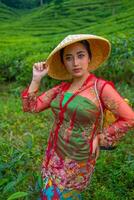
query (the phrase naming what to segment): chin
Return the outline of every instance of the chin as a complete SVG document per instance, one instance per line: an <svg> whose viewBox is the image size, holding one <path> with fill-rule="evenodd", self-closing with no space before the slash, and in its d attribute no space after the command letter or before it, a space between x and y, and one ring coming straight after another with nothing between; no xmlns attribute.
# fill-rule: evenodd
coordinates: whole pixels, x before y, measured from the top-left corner
<svg viewBox="0 0 134 200"><path fill-rule="evenodd" d="M80 73L75 73L77 74L72 74L72 77L80 77L84 75Z"/></svg>

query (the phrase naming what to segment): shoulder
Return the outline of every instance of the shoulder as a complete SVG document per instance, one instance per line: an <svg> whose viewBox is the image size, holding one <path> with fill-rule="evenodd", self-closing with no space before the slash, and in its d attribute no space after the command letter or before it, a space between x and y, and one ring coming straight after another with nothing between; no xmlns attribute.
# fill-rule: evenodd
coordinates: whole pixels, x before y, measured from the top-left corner
<svg viewBox="0 0 134 200"><path fill-rule="evenodd" d="M63 88L62 89L70 84L70 83L66 81L62 81L59 86L61 87L59 88Z"/></svg>
<svg viewBox="0 0 134 200"><path fill-rule="evenodd" d="M95 76L96 81L98 89L102 90L107 86L114 88L115 88L115 86L113 82L113 81L110 80L110 81L102 78L100 77Z"/></svg>
<svg viewBox="0 0 134 200"><path fill-rule="evenodd" d="M57 92L59 92L63 91L64 88L68 86L67 85L70 83L63 81L62 82L54 86L53 89L56 89Z"/></svg>
<svg viewBox="0 0 134 200"><path fill-rule="evenodd" d="M100 99L103 94L112 90L115 90L115 87L113 82L102 78L100 77L94 76L94 86L98 93L100 97Z"/></svg>

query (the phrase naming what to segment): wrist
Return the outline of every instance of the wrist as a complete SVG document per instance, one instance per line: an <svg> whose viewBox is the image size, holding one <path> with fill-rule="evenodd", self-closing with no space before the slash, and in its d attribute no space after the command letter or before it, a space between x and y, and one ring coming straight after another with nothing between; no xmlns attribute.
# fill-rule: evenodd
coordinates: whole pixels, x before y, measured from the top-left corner
<svg viewBox="0 0 134 200"><path fill-rule="evenodd" d="M38 78L33 77L32 79L32 83L33 82L37 84L40 84L41 80L41 77L40 79Z"/></svg>

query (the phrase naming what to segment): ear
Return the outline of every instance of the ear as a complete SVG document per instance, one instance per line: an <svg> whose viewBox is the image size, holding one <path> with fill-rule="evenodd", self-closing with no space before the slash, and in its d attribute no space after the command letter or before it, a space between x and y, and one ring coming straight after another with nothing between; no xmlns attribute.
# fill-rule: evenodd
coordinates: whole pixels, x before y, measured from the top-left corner
<svg viewBox="0 0 134 200"><path fill-rule="evenodd" d="M91 60L90 57L88 57L88 61L90 64Z"/></svg>

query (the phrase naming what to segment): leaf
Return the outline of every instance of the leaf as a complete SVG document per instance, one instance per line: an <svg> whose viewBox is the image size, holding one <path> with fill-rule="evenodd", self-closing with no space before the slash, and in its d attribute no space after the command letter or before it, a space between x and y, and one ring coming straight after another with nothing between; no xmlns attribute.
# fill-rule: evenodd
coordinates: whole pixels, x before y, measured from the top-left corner
<svg viewBox="0 0 134 200"><path fill-rule="evenodd" d="M8 183L4 188L3 193L6 193L10 191L14 188L17 183L16 181L12 181Z"/></svg>
<svg viewBox="0 0 134 200"><path fill-rule="evenodd" d="M0 186L1 186L7 182L9 180L5 178L4 179L0 179Z"/></svg>
<svg viewBox="0 0 134 200"><path fill-rule="evenodd" d="M17 192L13 194L12 194L7 200L17 199L21 197L27 196L29 194L26 192Z"/></svg>

